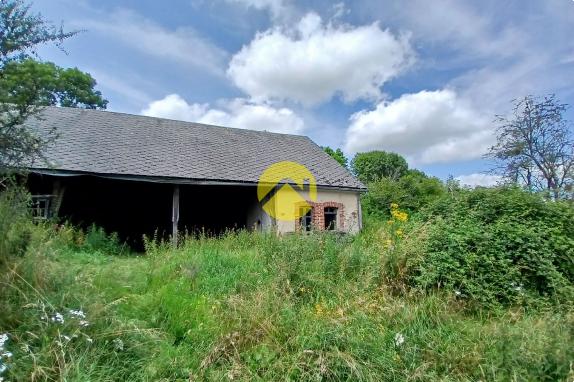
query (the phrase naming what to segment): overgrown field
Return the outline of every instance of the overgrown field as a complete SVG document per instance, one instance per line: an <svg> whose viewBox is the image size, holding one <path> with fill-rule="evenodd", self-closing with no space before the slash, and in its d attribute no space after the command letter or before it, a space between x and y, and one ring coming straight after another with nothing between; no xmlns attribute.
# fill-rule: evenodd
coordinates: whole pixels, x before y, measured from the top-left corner
<svg viewBox="0 0 574 382"><path fill-rule="evenodd" d="M2 217L0 255L0 337L3 380L130 381L220 380L365 381L439 380L448 381L572 381L574 377L574 310L572 306L572 264L573 246L571 210L510 190L493 193L469 193L427 211L425 217L411 217L395 205L386 219L367 222L367 228L356 237L319 234L281 237L236 231L219 238L188 238L178 249L148 241L145 255L128 253L114 239L93 228L88 234L67 226L32 225L18 210L14 199L0 203Z"/></svg>

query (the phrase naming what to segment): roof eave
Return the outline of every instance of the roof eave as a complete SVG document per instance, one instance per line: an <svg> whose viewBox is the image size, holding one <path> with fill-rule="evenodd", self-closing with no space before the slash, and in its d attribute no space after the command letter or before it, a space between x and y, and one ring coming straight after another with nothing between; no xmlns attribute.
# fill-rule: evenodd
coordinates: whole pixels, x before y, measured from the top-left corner
<svg viewBox="0 0 574 382"><path fill-rule="evenodd" d="M121 180L171 184L188 185L223 186L235 185L236 186L257 186L257 182L236 180L203 179L189 178L158 176L154 176L130 174L101 173L82 171L38 168L28 168L28 172L46 175L63 177L82 176L94 176L103 178ZM354 187L320 184L316 184L318 189L324 189L345 191L360 192L366 191L366 187Z"/></svg>

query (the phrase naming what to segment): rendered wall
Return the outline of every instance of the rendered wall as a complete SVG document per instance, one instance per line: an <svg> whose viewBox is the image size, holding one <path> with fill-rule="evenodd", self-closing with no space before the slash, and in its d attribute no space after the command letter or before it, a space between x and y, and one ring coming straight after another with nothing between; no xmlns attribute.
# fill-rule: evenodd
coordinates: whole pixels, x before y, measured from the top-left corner
<svg viewBox="0 0 574 382"><path fill-rule="evenodd" d="M319 189L317 193L317 201L308 203L314 207L313 214L314 229L322 230L324 226L323 211L324 207L338 207L338 217L337 215L338 225L337 230L350 233L357 233L361 228L361 216L359 198L359 193L352 191L336 191ZM285 233L294 232L299 229L299 221L279 221L275 221L277 233ZM279 197L276 197L276 203L280 203Z"/></svg>

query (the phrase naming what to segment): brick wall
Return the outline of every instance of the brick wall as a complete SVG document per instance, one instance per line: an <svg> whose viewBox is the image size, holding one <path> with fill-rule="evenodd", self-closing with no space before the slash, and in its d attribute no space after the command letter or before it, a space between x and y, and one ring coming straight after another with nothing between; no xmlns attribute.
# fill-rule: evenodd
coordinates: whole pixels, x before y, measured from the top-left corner
<svg viewBox="0 0 574 382"><path fill-rule="evenodd" d="M333 207L337 208L337 225L336 230L343 231L345 227L344 228L345 217L344 204L337 202L330 201L324 202L315 202L307 201L308 205L312 206L312 219L313 229L321 231L325 229L325 221L324 212L325 208L329 207ZM301 229L300 221L297 219L296 226L297 231L300 231ZM305 205L298 205L297 208Z"/></svg>

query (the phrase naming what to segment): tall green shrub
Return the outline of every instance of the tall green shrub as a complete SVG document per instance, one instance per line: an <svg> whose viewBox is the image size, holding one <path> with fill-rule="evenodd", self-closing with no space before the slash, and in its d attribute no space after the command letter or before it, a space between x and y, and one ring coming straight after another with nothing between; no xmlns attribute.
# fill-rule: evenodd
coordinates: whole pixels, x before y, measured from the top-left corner
<svg viewBox="0 0 574 382"><path fill-rule="evenodd" d="M20 255L24 253L28 244L31 235L30 228L31 222L27 206L29 201L29 195L22 189L15 187L10 187L0 192L0 265L3 265L9 257L16 255Z"/></svg>
<svg viewBox="0 0 574 382"><path fill-rule="evenodd" d="M508 304L531 301L541 298L554 301L568 302L574 295L574 209L566 203L547 201L536 195L514 188L465 190L443 198L425 211L426 219L432 221L428 238L425 243L425 255L411 260L410 271L412 281L425 289L439 287L451 289L459 298L467 298L482 304Z"/></svg>

